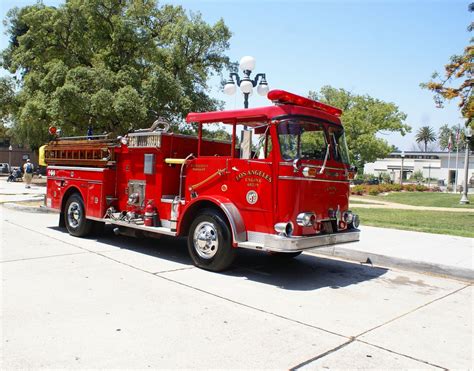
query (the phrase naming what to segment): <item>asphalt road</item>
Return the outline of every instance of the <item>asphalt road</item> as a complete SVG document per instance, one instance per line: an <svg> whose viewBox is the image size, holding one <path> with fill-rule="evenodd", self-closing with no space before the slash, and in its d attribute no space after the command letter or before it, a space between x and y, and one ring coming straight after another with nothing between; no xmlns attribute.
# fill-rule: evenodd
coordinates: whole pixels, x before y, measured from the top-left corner
<svg viewBox="0 0 474 371"><path fill-rule="evenodd" d="M1 369L22 368L265 368L279 369L300 368L473 368L473 287L463 282L407 272L377 268L304 254L290 262L281 262L268 255L250 251L241 251L234 268L223 274L211 273L192 267L184 242L166 238L159 240L116 237L110 231L99 238L81 239L72 237L57 227L57 214L30 214L1 208L1 312L2 316L1 353Z"/></svg>

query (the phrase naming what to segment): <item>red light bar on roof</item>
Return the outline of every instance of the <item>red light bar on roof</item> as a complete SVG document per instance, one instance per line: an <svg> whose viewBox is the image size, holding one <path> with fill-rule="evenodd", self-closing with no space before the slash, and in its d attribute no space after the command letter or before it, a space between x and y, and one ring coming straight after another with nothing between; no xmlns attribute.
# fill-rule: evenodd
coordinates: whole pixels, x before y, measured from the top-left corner
<svg viewBox="0 0 474 371"><path fill-rule="evenodd" d="M294 94L288 92L283 90L273 90L268 93L267 97L272 101L281 104L293 104L299 106L321 110L325 112L335 116L340 117L342 113L342 110L332 106L313 100Z"/></svg>

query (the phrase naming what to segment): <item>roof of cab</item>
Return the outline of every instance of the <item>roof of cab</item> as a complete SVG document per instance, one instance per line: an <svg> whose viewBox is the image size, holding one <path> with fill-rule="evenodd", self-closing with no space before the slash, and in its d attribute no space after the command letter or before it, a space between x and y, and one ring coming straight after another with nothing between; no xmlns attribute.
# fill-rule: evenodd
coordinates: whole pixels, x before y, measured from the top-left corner
<svg viewBox="0 0 474 371"><path fill-rule="evenodd" d="M320 119L336 124L341 124L340 118L335 115L330 114L320 109L316 109L288 103L280 103L270 106L246 109L217 111L198 113L192 112L187 115L186 122L191 123L223 123L227 124L242 123L248 123L247 126L260 126L262 121L266 121L289 115L314 117ZM272 92L268 92L270 97Z"/></svg>

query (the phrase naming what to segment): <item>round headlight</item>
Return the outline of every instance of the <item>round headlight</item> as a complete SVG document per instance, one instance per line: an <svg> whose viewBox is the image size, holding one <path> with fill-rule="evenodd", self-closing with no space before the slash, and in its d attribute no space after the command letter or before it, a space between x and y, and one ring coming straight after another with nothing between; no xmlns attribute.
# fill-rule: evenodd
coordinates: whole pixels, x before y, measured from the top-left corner
<svg viewBox="0 0 474 371"><path fill-rule="evenodd" d="M299 226L308 227L309 227L315 224L316 218L315 214L310 212L305 212L297 215L296 221Z"/></svg>
<svg viewBox="0 0 474 371"><path fill-rule="evenodd" d="M352 223L354 214L349 210L343 213L343 217L342 218L344 222L348 224Z"/></svg>

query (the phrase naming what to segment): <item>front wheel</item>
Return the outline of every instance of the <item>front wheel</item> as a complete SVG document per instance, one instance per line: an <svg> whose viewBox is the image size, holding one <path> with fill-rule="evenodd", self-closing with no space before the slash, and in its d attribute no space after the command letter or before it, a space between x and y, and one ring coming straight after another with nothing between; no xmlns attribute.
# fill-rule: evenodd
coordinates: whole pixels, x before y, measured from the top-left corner
<svg viewBox="0 0 474 371"><path fill-rule="evenodd" d="M193 222L190 228L188 239L188 251L195 265L204 269L217 272L222 271L229 267L232 263L235 257L236 252L232 245L230 229L222 216L217 211L210 210L203 210Z"/></svg>
<svg viewBox="0 0 474 371"><path fill-rule="evenodd" d="M64 212L66 228L71 235L78 237L82 237L86 236L90 233L92 226L92 221L86 219L85 207L82 198L79 194L75 193L68 198L65 207Z"/></svg>

